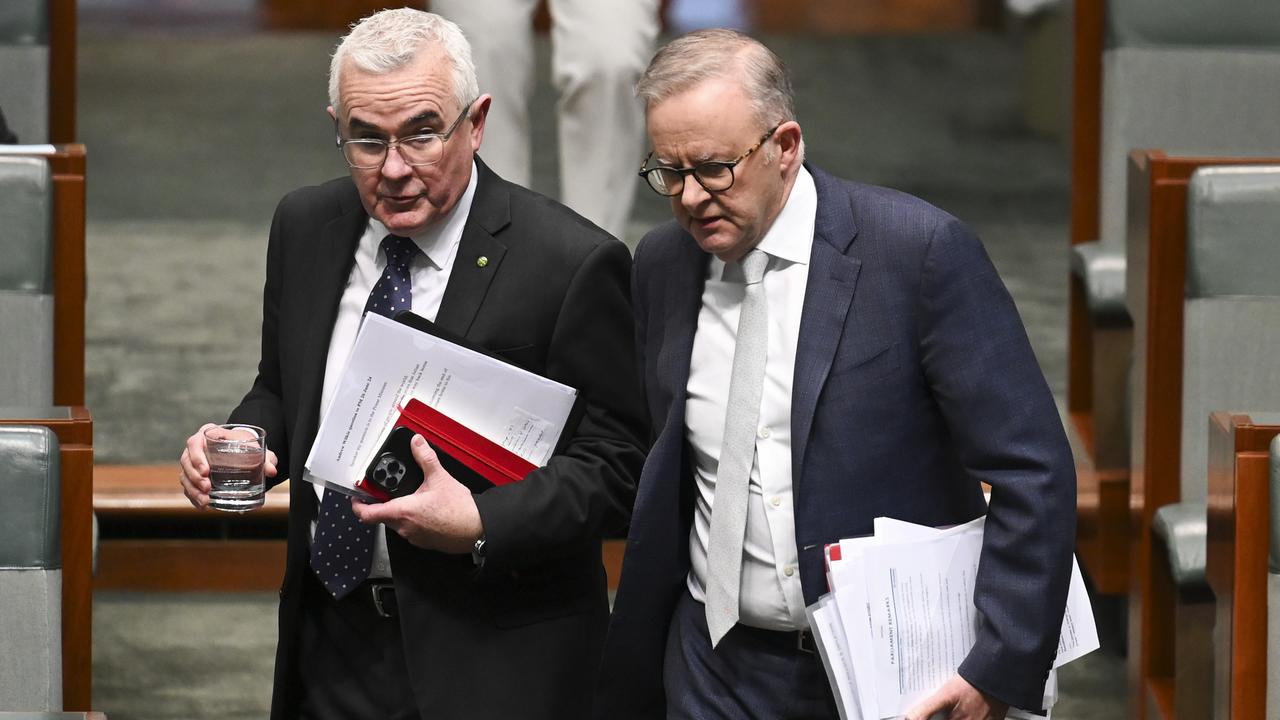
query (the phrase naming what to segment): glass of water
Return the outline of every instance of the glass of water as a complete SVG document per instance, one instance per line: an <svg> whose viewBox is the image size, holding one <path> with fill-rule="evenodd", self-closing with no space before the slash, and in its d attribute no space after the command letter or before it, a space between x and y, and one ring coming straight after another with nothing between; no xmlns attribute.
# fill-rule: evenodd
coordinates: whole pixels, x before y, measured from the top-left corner
<svg viewBox="0 0 1280 720"><path fill-rule="evenodd" d="M265 499L265 482L264 473L266 446L265 431L259 427L241 424L227 424L208 428L204 433L206 453L210 467L210 506L219 510L234 512L245 512L262 506Z"/></svg>

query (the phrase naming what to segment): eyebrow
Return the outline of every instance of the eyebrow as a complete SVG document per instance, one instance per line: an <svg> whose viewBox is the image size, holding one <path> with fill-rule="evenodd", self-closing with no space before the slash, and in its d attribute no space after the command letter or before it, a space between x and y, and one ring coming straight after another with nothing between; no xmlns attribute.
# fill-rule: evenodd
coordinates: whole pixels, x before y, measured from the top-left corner
<svg viewBox="0 0 1280 720"><path fill-rule="evenodd" d="M380 128L373 124L363 120L353 117L348 119L348 128L354 130L361 130L380 131Z"/></svg>
<svg viewBox="0 0 1280 720"><path fill-rule="evenodd" d="M706 162L716 161L710 153L702 153L690 159L692 163L687 167L692 168ZM658 164L667 167L685 167L663 158L664 157L655 152L654 157Z"/></svg>
<svg viewBox="0 0 1280 720"><path fill-rule="evenodd" d="M441 121L442 117L439 113L433 110L427 110L412 117L402 123L401 127L411 127L418 126L433 121ZM348 121L348 128L352 130L380 132L384 132L381 127L370 122L353 116Z"/></svg>
<svg viewBox="0 0 1280 720"><path fill-rule="evenodd" d="M437 112L433 110L428 110L414 116L404 123L405 126L417 125L435 120L443 122L443 117Z"/></svg>

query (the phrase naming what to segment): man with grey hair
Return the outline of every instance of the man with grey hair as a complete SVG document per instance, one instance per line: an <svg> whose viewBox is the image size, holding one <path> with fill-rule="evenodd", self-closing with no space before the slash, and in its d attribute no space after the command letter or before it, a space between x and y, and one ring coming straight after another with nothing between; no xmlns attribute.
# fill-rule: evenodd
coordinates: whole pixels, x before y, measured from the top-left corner
<svg viewBox="0 0 1280 720"><path fill-rule="evenodd" d="M497 177L478 157L491 97L478 91L468 43L454 24L417 9L378 12L355 25L333 54L329 114L350 176L288 194L277 208L268 245L260 362L257 377L230 419L265 427L270 450L266 474L276 482L291 476L288 539L272 710L272 718L570 718L586 716L609 613L599 538L626 527L647 428L637 384L627 283L630 261L625 246L565 207ZM520 482L474 494L450 475L451 462L415 436L411 448L426 477L416 494L369 506L304 481L304 464L365 313L389 314L405 307L517 365L577 388L586 408L562 450ZM209 505L209 465L201 432L190 437L180 460L182 489L196 507Z"/></svg>
<svg viewBox="0 0 1280 720"><path fill-rule="evenodd" d="M637 248L632 276L639 360L653 431L653 445L642 472L596 700L597 718L835 718L837 712L804 613L826 590L823 547L844 538L870 534L877 515L938 527L988 516L974 600L980 616L975 645L955 674L906 717L1001 718L1009 705L1037 709L1056 650L1072 563L1075 482L1072 457L1050 392L1037 364L1012 301L977 238L960 221L912 196L836 178L807 163L785 67L767 47L734 31L710 30L683 36L658 51L638 86L652 149L640 173L655 192L670 199L675 220L652 230Z"/></svg>

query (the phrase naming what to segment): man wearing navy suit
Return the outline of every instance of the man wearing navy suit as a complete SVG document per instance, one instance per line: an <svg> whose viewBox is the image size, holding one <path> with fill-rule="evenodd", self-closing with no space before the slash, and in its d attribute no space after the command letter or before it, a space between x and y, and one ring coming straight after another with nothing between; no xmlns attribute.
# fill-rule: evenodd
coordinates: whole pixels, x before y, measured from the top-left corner
<svg viewBox="0 0 1280 720"><path fill-rule="evenodd" d="M805 162L785 67L767 47L738 33L713 29L678 38L658 52L638 86L653 150L641 173L655 191L670 198L675 220L650 231L636 252L632 276L638 352L654 443L641 477L596 700L596 717L836 718L831 694L807 629L804 608L825 592L823 545L870 532L877 515L937 526L961 523L988 513L975 597L980 621L975 645L955 674L907 717L1001 718L1011 706L1038 709L1057 645L1072 564L1075 517L1073 461L1051 396L1012 301L976 236L957 219L907 194L838 179ZM990 507L985 504L981 482L991 485Z"/></svg>

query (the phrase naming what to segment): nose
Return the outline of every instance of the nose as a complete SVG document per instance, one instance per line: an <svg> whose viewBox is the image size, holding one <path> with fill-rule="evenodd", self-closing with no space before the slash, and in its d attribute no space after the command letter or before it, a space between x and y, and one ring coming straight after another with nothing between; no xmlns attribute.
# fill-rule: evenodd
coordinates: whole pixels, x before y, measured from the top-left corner
<svg viewBox="0 0 1280 720"><path fill-rule="evenodd" d="M386 157L381 168L381 174L389 180L393 180L402 179L407 176L412 172L411 167L404 160L400 153L399 146L395 145L388 148Z"/></svg>
<svg viewBox="0 0 1280 720"><path fill-rule="evenodd" d="M695 178L691 176L686 176L684 180L683 188L679 196L680 202L685 209L691 211L695 208L709 199L710 195Z"/></svg>

